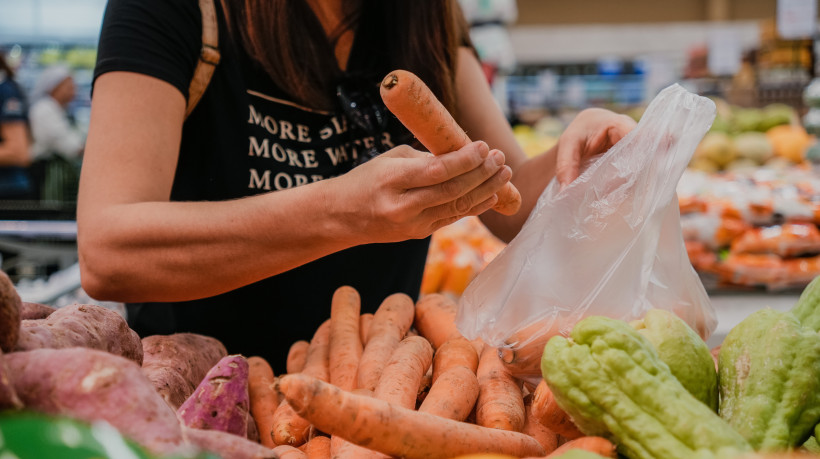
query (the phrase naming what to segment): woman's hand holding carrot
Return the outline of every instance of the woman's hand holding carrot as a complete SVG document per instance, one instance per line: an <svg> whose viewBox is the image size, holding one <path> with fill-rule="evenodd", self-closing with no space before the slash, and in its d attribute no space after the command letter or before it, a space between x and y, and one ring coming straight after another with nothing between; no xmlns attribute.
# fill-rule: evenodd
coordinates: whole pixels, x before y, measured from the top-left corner
<svg viewBox="0 0 820 459"><path fill-rule="evenodd" d="M490 209L498 201L497 192L509 182L512 174L510 168L504 165L504 155L498 150L490 151L484 142L473 142L448 155L434 156L405 145L400 145L341 176L327 181L327 210L332 219L341 223L352 244L401 241L427 237L435 231L464 217L478 215Z"/></svg>
<svg viewBox="0 0 820 459"><path fill-rule="evenodd" d="M394 70L383 79L380 90L381 96L386 106L429 151L435 155L443 155L460 149L469 144L470 140L448 111L424 82L414 74L405 70ZM521 208L522 198L519 192L512 183L506 183L498 192L498 200L493 209L504 215L513 215Z"/></svg>

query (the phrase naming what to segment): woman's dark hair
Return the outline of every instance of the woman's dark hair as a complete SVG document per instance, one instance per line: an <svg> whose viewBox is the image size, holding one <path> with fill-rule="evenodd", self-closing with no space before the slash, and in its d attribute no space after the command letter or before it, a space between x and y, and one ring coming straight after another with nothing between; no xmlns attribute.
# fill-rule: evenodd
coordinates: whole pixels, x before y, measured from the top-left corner
<svg viewBox="0 0 820 459"><path fill-rule="evenodd" d="M15 74L12 68L8 64L2 52L0 52L0 71L4 72L9 80L14 80Z"/></svg>
<svg viewBox="0 0 820 459"><path fill-rule="evenodd" d="M338 67L334 52L336 37L328 37L306 0L222 0L231 33L250 55L270 76L276 85L293 96L299 103L318 108L330 108L333 104L334 87L342 73ZM365 28L379 26L381 35L372 41L381 48L380 54L389 70L402 69L412 71L425 81L448 108L454 108L454 86L457 51L460 45L471 45L466 23L456 0L361 0L361 8L349 15L343 26L354 28L361 22Z"/></svg>

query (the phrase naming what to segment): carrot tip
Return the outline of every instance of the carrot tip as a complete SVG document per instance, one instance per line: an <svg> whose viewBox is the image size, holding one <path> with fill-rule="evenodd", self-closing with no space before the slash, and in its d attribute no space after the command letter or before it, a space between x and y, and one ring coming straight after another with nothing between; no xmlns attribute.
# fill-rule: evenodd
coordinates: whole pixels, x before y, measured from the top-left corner
<svg viewBox="0 0 820 459"><path fill-rule="evenodd" d="M387 89L391 89L392 88L398 84L398 76L393 73L390 73L384 78L382 82L382 86Z"/></svg>

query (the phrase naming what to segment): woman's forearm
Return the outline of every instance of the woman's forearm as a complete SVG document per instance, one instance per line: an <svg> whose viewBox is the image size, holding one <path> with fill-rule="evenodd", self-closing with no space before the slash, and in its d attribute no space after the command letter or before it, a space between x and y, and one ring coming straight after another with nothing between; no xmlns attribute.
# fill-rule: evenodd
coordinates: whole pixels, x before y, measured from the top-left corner
<svg viewBox="0 0 820 459"><path fill-rule="evenodd" d="M319 182L309 186L231 201L211 202L151 202L120 204L107 207L97 213L79 219L78 237L83 285L91 296L100 300L111 299L128 302L189 300L218 294L285 271L325 255L354 245L360 237L327 207L332 201L327 183Z"/></svg>

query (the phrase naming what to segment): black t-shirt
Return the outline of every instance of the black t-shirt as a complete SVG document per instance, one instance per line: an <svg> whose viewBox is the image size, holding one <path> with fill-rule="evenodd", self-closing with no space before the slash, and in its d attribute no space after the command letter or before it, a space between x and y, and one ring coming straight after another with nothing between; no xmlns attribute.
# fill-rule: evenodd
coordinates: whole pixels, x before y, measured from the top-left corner
<svg viewBox="0 0 820 459"><path fill-rule="evenodd" d="M224 200L295 187L349 172L363 145L370 145L374 139L349 127L341 108L331 112L313 110L293 102L240 47L232 45L219 7L221 59L204 96L184 124L179 158L171 195L173 201ZM309 339L322 322L328 318L332 294L341 285L352 285L362 295L362 312L373 312L390 293L403 292L417 299L430 238L397 243L365 245L338 252L279 275L224 294L195 301L128 305L129 324L141 335L194 332L216 337L224 343L230 353L265 356L277 373L283 372L289 346L298 339ZM196 0L110 0L104 17L94 78L110 71L131 71L155 77L174 85L186 98L201 44L201 17ZM379 57L378 40L363 39L377 30L357 31L347 71L365 78L373 99L378 100L378 82L390 70ZM409 143L413 138L392 115L381 137L385 145Z"/></svg>

